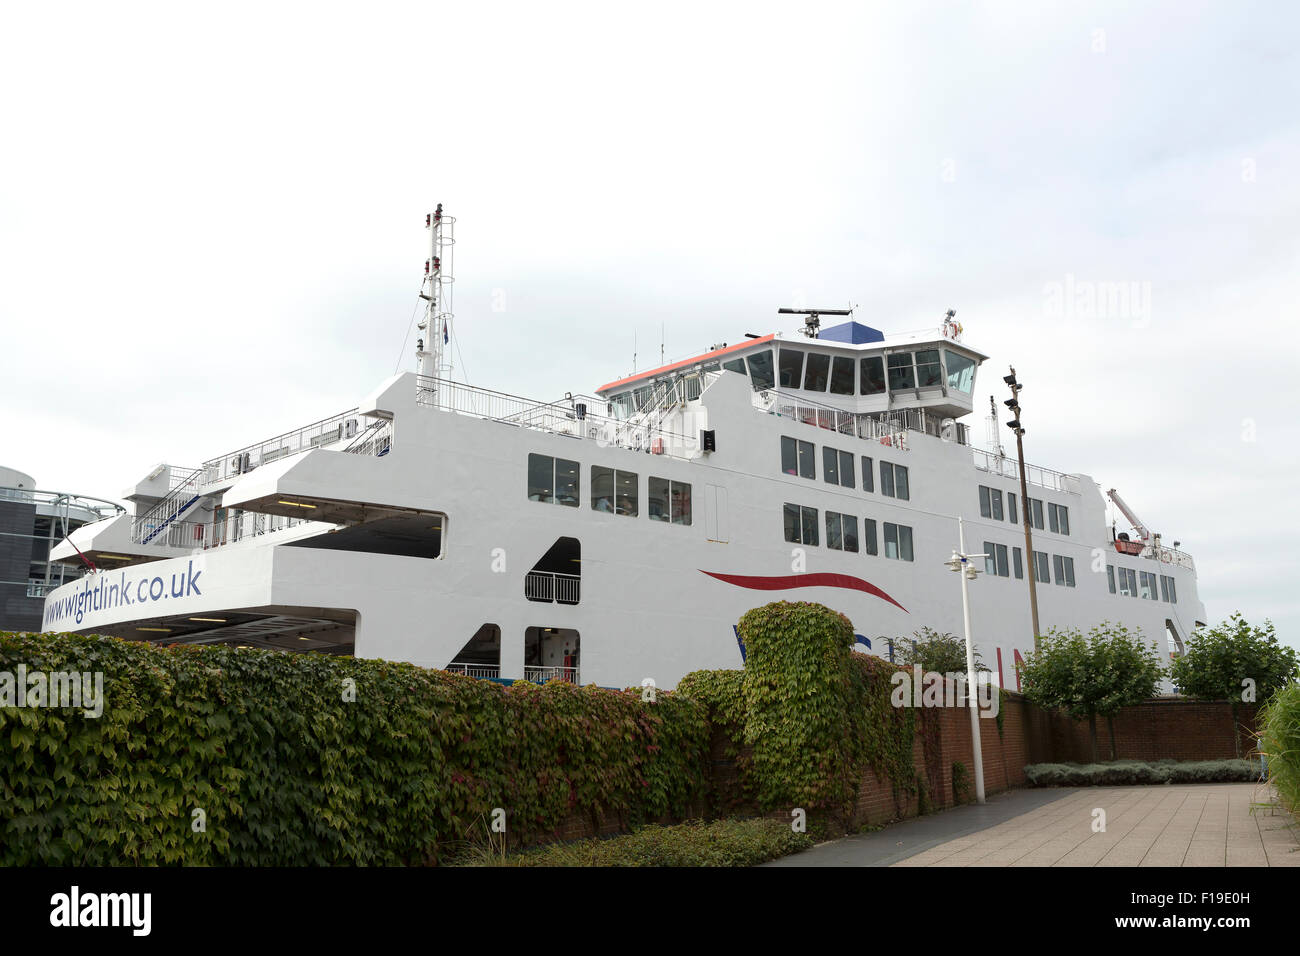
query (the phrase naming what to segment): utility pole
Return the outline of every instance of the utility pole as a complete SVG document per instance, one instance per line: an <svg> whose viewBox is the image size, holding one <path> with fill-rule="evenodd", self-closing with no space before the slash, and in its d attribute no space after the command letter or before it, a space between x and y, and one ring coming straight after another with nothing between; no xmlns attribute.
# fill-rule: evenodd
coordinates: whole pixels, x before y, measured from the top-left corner
<svg viewBox="0 0 1300 956"><path fill-rule="evenodd" d="M985 804L985 796L979 711L973 647L971 632L971 619L968 588L969 581L975 579L979 571L971 558L988 558L987 554L969 555L965 553L964 530L963 521L959 516L959 550L953 552L952 558L946 563L949 568L960 575L962 597L967 673L968 708L971 726L976 799L979 804Z"/></svg>
<svg viewBox="0 0 1300 956"><path fill-rule="evenodd" d="M1021 425L1022 409L1017 397L1023 386L1017 380L1014 367L1010 367L1010 374L1004 377L1004 382L1010 387L1012 398L1004 402L1015 417L1007 424L1016 434L1023 521L1033 633L1035 651L1040 650L1040 629L1036 589L1036 578L1037 564L1032 546L1031 519L1031 508L1027 490L1026 468L1023 447L1023 437L1025 430Z"/></svg>

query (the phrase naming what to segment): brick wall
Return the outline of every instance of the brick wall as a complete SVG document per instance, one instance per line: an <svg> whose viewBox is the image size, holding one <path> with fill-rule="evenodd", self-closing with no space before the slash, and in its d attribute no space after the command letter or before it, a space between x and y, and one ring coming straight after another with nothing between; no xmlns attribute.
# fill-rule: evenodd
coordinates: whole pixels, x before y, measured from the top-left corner
<svg viewBox="0 0 1300 956"><path fill-rule="evenodd" d="M1122 710L1114 719L1116 758L1153 761L1164 759L1187 760L1232 759L1240 754L1248 754L1254 746L1256 704L1240 704L1235 720L1230 702L1202 702L1169 698L1152 700ZM1050 760L1060 762L1091 762L1091 755L1088 721L1072 721L1062 713L1047 714ZM1097 718L1097 758L1102 761L1110 760L1110 733L1106 719Z"/></svg>

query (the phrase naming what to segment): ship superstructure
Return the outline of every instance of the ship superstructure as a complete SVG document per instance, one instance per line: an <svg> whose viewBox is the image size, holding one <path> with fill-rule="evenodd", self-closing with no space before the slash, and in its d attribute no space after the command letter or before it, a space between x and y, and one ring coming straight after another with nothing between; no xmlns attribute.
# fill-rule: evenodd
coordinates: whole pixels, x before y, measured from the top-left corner
<svg viewBox="0 0 1300 956"><path fill-rule="evenodd" d="M548 403L452 381L446 356L452 318L440 271L448 261L434 234L417 372L394 375L348 411L190 467L159 466L125 495L134 511L77 529L52 558L93 562L99 571L49 594L43 626L164 642L227 643L386 658L487 677L671 687L691 669L740 667L744 656L733 626L747 609L780 598L823 602L851 618L861 652L890 655L921 626L961 634L961 592L947 565L963 521L968 552L986 552L984 572L971 588L974 643L1004 685L1015 687L1014 661L1034 646L1026 577L1035 574L1041 629L1119 621L1139 629L1162 654L1204 619L1191 557L1154 537L1117 543L1100 488L1089 476L1027 466L1028 498L1020 491L1018 462L998 446L975 448L966 422L975 410L977 372L988 357L970 346L951 312L932 329L890 336L851 318L825 329L806 309L804 333L758 335ZM1032 525L1032 554L1025 551L1022 516Z"/></svg>

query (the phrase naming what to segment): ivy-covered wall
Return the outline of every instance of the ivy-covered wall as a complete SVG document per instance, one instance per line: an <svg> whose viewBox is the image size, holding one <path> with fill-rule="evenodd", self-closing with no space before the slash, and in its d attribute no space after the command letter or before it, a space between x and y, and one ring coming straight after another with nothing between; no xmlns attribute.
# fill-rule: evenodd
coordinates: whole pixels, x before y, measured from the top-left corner
<svg viewBox="0 0 1300 956"><path fill-rule="evenodd" d="M504 810L507 839L513 844L547 838L576 814L591 818L593 830L612 818L621 826L697 813L705 800L709 738L706 707L679 694L661 692L647 702L639 690L622 692L560 683L502 685L385 661L193 646L164 648L105 637L0 633L0 694L13 693L21 670L30 697L38 673L101 673L104 705L101 715L47 706L0 706L0 865L216 864L221 865L387 864L436 862L449 846L488 831L497 808Z"/></svg>

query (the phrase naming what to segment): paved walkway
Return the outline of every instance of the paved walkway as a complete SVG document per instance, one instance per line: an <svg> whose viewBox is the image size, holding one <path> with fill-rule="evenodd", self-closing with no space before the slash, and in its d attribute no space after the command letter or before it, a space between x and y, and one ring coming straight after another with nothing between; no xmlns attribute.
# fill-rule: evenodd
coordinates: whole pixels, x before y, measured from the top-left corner
<svg viewBox="0 0 1300 956"><path fill-rule="evenodd" d="M1300 866L1300 830L1290 816L1269 806L1251 807L1272 801L1273 794L1265 784L1216 784L1027 790L991 797L985 807L969 806L892 826L878 833L836 841L778 861L788 865L1019 866ZM1096 809L1105 811L1105 832L1092 832ZM1040 795L1036 805L1028 796Z"/></svg>

